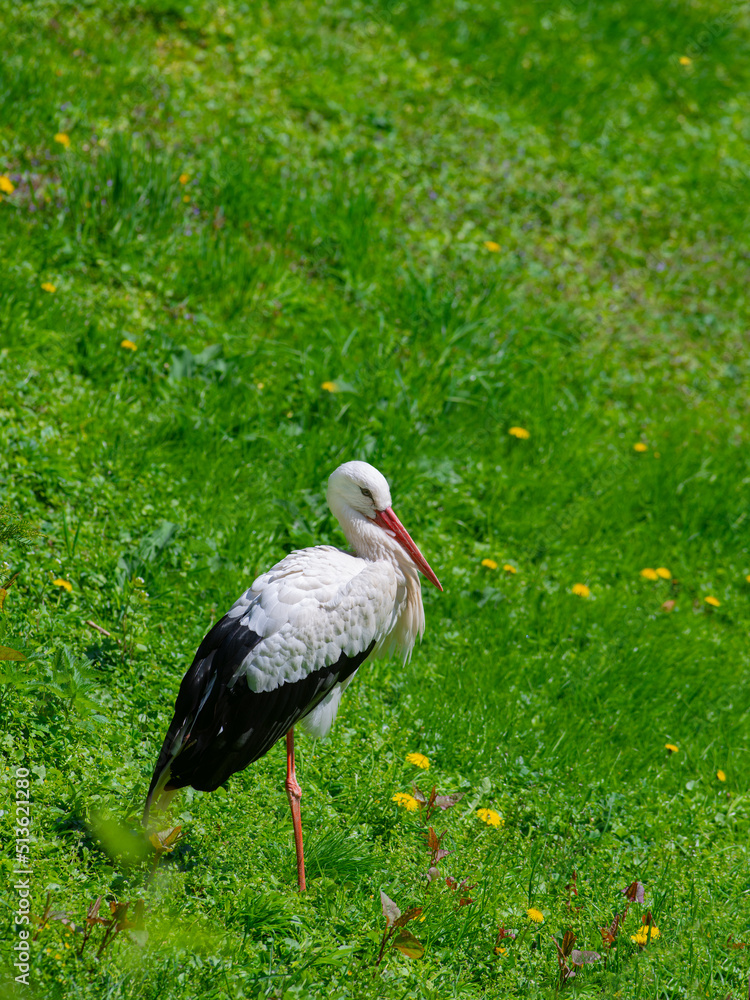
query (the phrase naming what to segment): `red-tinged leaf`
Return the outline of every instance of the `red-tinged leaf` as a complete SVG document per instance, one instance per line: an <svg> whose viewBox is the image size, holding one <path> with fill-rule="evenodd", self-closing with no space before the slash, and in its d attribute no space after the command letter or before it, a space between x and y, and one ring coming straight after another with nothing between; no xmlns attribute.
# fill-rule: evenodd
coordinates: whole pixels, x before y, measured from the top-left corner
<svg viewBox="0 0 750 1000"><path fill-rule="evenodd" d="M750 947L747 943L740 942L733 939L733 935L729 935L727 943L730 946L735 949L742 949Z"/></svg>
<svg viewBox="0 0 750 1000"><path fill-rule="evenodd" d="M440 837L439 839L431 825L427 834L428 846L429 850L434 853L440 849Z"/></svg>
<svg viewBox="0 0 750 1000"><path fill-rule="evenodd" d="M399 933L394 941L394 947L398 949L401 953L410 958L415 959L421 958L424 954L424 946L408 929L404 928Z"/></svg>
<svg viewBox="0 0 750 1000"><path fill-rule="evenodd" d="M413 797L422 805L426 804L427 800L424 794L417 786L413 786Z"/></svg>
<svg viewBox="0 0 750 1000"><path fill-rule="evenodd" d="M609 927L600 927L600 932L602 936L604 946L611 946L615 941L615 936Z"/></svg>
<svg viewBox="0 0 750 1000"><path fill-rule="evenodd" d="M422 912L422 907L412 907L399 916L392 925L397 928L405 926L410 921L420 916Z"/></svg>
<svg viewBox="0 0 750 1000"><path fill-rule="evenodd" d="M440 849L435 852L434 860L436 863L442 860L446 857L450 855L450 851L444 849Z"/></svg>
<svg viewBox="0 0 750 1000"><path fill-rule="evenodd" d="M577 966L582 966L587 963L592 963L597 961L601 958L601 954L591 951L584 951L573 949L570 953L570 959L573 964Z"/></svg>
<svg viewBox="0 0 750 1000"><path fill-rule="evenodd" d="M459 901L459 906L464 906L472 904L474 901L473 899L466 897L462 897Z"/></svg>
<svg viewBox="0 0 750 1000"><path fill-rule="evenodd" d="M664 602L661 606L661 610L666 613L669 613L673 611L676 605L676 600L670 599Z"/></svg>
<svg viewBox="0 0 750 1000"><path fill-rule="evenodd" d="M22 661L26 659L24 654L14 649L0 645L0 660L13 661Z"/></svg>
<svg viewBox="0 0 750 1000"><path fill-rule="evenodd" d="M563 938L562 947L563 954L566 956L570 955L575 941L575 934L569 929L565 931Z"/></svg>
<svg viewBox="0 0 750 1000"><path fill-rule="evenodd" d="M441 877L439 870L435 866L431 866L427 873L428 879L430 882L435 880Z"/></svg>
<svg viewBox="0 0 750 1000"><path fill-rule="evenodd" d="M436 787L433 785L427 805L429 810L431 810L435 803L436 797Z"/></svg>
<svg viewBox="0 0 750 1000"><path fill-rule="evenodd" d="M498 928L497 942L499 942L505 938L514 939L516 938L518 932L517 929L507 929L503 927Z"/></svg>
<svg viewBox="0 0 750 1000"><path fill-rule="evenodd" d="M451 889L455 891L458 887L459 884L457 880L450 876L447 876L445 880L446 885Z"/></svg>
<svg viewBox="0 0 750 1000"><path fill-rule="evenodd" d="M620 892L631 902L637 902L642 904L644 900L645 888L639 881L635 881Z"/></svg>
<svg viewBox="0 0 750 1000"><path fill-rule="evenodd" d="M452 795L442 796L436 796L434 800L434 805L443 810L447 810L456 804L464 797L465 793L457 793Z"/></svg>
<svg viewBox="0 0 750 1000"><path fill-rule="evenodd" d="M389 898L381 889L380 893L381 899L382 910L385 917L388 927L393 926L395 922L401 915L401 911L394 901Z"/></svg>

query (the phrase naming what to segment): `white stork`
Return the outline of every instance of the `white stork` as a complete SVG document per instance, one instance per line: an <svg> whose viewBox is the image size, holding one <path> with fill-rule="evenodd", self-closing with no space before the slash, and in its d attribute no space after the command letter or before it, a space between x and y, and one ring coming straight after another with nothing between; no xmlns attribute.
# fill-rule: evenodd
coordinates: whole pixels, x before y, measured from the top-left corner
<svg viewBox="0 0 750 1000"><path fill-rule="evenodd" d="M300 811L301 790L295 775L294 727L297 722L313 737L326 736L335 719L342 694L365 659L401 650L405 663L425 625L418 570L442 591L440 582L392 510L389 486L382 474L368 463L352 461L339 466L328 479L327 501L354 553L325 545L293 551L254 582L204 638L179 688L174 715L160 752L149 789L143 820L146 826L151 807L165 809L176 790L187 785L209 792L265 754L284 734L287 740L287 792L292 813L300 892L306 889Z"/></svg>

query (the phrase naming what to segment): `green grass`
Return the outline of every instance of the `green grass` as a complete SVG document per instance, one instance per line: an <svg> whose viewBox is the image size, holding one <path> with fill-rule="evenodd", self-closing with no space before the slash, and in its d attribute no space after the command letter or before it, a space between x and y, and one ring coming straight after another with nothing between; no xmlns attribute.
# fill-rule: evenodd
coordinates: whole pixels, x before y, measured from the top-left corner
<svg viewBox="0 0 750 1000"><path fill-rule="evenodd" d="M16 3L0 24L0 171L16 188L0 202L0 507L0 539L0 586L12 578L0 615L0 644L25 652L26 661L1 660L3 941L14 942L13 836L15 767L31 769L33 914L50 904L81 927L93 901L144 902L143 931L122 931L97 959L101 924L79 958L82 934L53 919L32 943L31 988L13 985L8 947L2 996L57 998L546 998L555 996L740 1000L750 976L748 852L750 625L748 254L750 22L742 4L517 2L186 4L179 0L103 0L98 3ZM180 679L205 631L257 574L296 546L343 541L324 503L326 476L349 458L368 459L390 479L395 507L446 588L425 590L427 635L408 666L378 661L361 669L327 741L298 744L310 890L298 896L281 745L214 794L183 792L172 813L185 835L153 870L134 832ZM610 953L561 986L553 937L604 954L601 931L626 904L621 891L636 879L646 886ZM410 927L426 948L420 960L391 951L375 971L382 933L381 888L402 908L424 907ZM414 785L465 795L454 808L431 816L398 808L392 797ZM446 835L440 872L473 885L466 906L443 878L428 884L427 825ZM630 940L648 909L662 935L642 949ZM520 931L504 955L494 952L499 926ZM642 568L668 567L673 580L644 580ZM405 763L410 750L429 756L427 773ZM478 808L500 812L504 826L483 825Z"/></svg>

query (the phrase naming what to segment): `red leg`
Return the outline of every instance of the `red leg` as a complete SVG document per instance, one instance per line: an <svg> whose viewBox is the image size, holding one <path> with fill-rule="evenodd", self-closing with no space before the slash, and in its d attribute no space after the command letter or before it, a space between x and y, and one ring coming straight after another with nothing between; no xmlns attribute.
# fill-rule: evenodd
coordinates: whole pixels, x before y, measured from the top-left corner
<svg viewBox="0 0 750 1000"><path fill-rule="evenodd" d="M294 732L293 727L288 733L286 738L287 748L287 769L286 788L292 814L297 862L298 882L300 893L306 890L302 833L300 804L301 794L301 789L296 779L294 749Z"/></svg>

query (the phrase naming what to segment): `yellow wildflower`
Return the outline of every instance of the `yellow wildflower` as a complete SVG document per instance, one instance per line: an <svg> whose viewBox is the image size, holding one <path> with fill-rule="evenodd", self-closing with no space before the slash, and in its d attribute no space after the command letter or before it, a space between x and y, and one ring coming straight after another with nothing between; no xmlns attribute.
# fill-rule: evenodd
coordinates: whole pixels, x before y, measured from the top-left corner
<svg viewBox="0 0 750 1000"><path fill-rule="evenodd" d="M665 749L667 749L670 753L674 753L679 752L679 748L675 745L671 743L667 743L666 745L665 743Z"/></svg>
<svg viewBox="0 0 750 1000"><path fill-rule="evenodd" d="M746 581L750 583L750 574L746 576Z"/></svg>
<svg viewBox="0 0 750 1000"><path fill-rule="evenodd" d="M11 194L15 189L15 187L8 176L2 175L0 178L0 191L7 194Z"/></svg>
<svg viewBox="0 0 750 1000"><path fill-rule="evenodd" d="M186 173L182 173L179 177L179 183L182 185L186 185L188 182L190 178L188 174Z"/></svg>
<svg viewBox="0 0 750 1000"><path fill-rule="evenodd" d="M505 956L507 953L507 948L503 948L503 947L498 946L494 948L494 952L496 955Z"/></svg>
<svg viewBox="0 0 750 1000"><path fill-rule="evenodd" d="M129 339L122 339L120 346L123 348L133 351L137 351L137 345Z"/></svg>
<svg viewBox="0 0 750 1000"><path fill-rule="evenodd" d="M510 564L504 564L503 566L503 570L507 572L512 574L516 574L517 573L517 569Z"/></svg>
<svg viewBox="0 0 750 1000"><path fill-rule="evenodd" d="M720 769L717 772L717 777L720 782L726 782L726 775L724 771Z"/></svg>
<svg viewBox="0 0 750 1000"><path fill-rule="evenodd" d="M429 759L423 754L417 752L413 752L406 755L406 761L421 769L425 770L429 769L430 765Z"/></svg>
<svg viewBox="0 0 750 1000"><path fill-rule="evenodd" d="M659 577L663 579L670 580L672 577L671 573L668 568L664 567L657 567L656 573Z"/></svg>
<svg viewBox="0 0 750 1000"><path fill-rule="evenodd" d="M641 453L647 451L649 447L645 443L641 442L636 442L633 447L635 451Z"/></svg>
<svg viewBox="0 0 750 1000"><path fill-rule="evenodd" d="M509 429L509 434L519 439L523 439L524 440L529 439L530 435L529 431L524 428L515 426Z"/></svg>
<svg viewBox="0 0 750 1000"><path fill-rule="evenodd" d="M321 388L328 392L333 393L337 392L337 387L335 382L331 381L326 381L321 384Z"/></svg>
<svg viewBox="0 0 750 1000"><path fill-rule="evenodd" d="M408 811L417 811L419 807L419 802L412 796L406 793L398 792L392 796L392 800L398 805L404 808Z"/></svg>
<svg viewBox="0 0 750 1000"><path fill-rule="evenodd" d="M641 946L645 946L648 943L649 939L654 940L661 936L658 928L654 925L643 924L634 935L631 935L631 940L635 943Z"/></svg>
<svg viewBox="0 0 750 1000"><path fill-rule="evenodd" d="M68 148L70 144L70 140L69 136L65 133L57 133L54 137L54 141L62 145L64 148Z"/></svg>
<svg viewBox="0 0 750 1000"><path fill-rule="evenodd" d="M484 246L491 252L499 252L501 248L499 244L493 241L485 241Z"/></svg>
<svg viewBox="0 0 750 1000"><path fill-rule="evenodd" d="M579 583L575 583L571 589L572 594L586 598L590 596L590 589L586 585Z"/></svg>
<svg viewBox="0 0 750 1000"><path fill-rule="evenodd" d="M61 578L57 578L52 581L54 585L65 588L68 592L72 591L72 584L67 580Z"/></svg>
<svg viewBox="0 0 750 1000"><path fill-rule="evenodd" d="M494 570L498 569L498 563L492 559L486 558L481 561L481 565L489 569Z"/></svg>
<svg viewBox="0 0 750 1000"><path fill-rule="evenodd" d="M53 283L49 282L45 282L41 284L41 289L51 294L56 291L56 287Z"/></svg>
<svg viewBox="0 0 750 1000"><path fill-rule="evenodd" d="M692 63L692 59L689 57L684 55L679 58L680 65L685 66L690 66Z"/></svg>
<svg viewBox="0 0 750 1000"><path fill-rule="evenodd" d="M527 915L528 919L536 923L540 923L544 922L544 916L541 911L535 908L529 908L527 911Z"/></svg>
<svg viewBox="0 0 750 1000"><path fill-rule="evenodd" d="M497 811L489 809L483 808L477 811L478 818L487 825L495 827L500 827L504 825L504 821L501 815Z"/></svg>
<svg viewBox="0 0 750 1000"><path fill-rule="evenodd" d="M659 578L657 571L652 568L645 568L641 570L641 576L646 579L654 581Z"/></svg>
<svg viewBox="0 0 750 1000"><path fill-rule="evenodd" d="M182 199L184 203L189 203L191 200L191 196L186 194L185 194Z"/></svg>
<svg viewBox="0 0 750 1000"><path fill-rule="evenodd" d="M720 607L720 601L716 597L712 596L707 596L705 599L705 603L706 603L713 607Z"/></svg>

